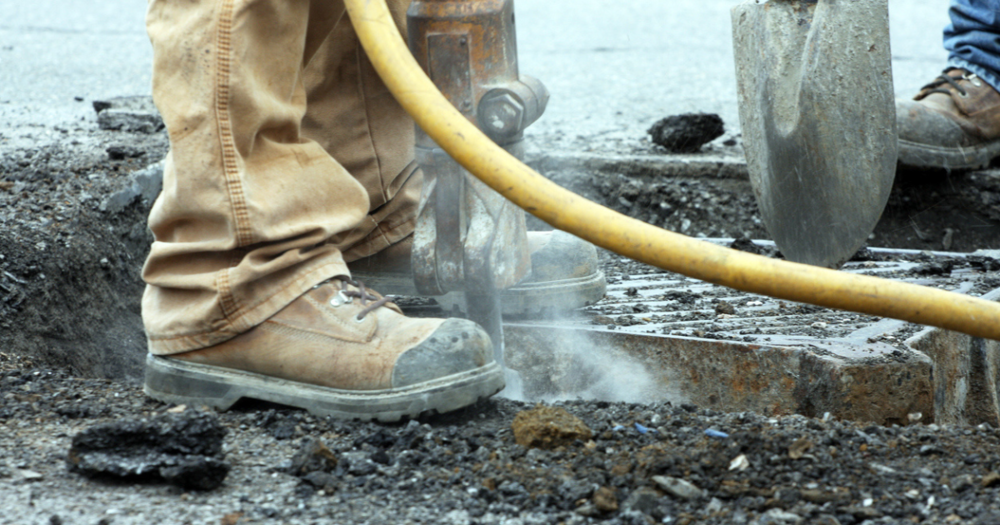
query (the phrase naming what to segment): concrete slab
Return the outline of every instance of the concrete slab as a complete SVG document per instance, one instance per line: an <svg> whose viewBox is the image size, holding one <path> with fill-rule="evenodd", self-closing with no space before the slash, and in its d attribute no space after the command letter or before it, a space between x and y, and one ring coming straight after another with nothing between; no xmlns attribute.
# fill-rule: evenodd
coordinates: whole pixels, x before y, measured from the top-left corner
<svg viewBox="0 0 1000 525"><path fill-rule="evenodd" d="M795 413L820 417L829 412L833 417L900 425L916 418L928 423L942 410L942 421L996 421L996 399L1000 354L993 343L976 342L959 335L929 331L911 323L783 301L724 288L621 259L620 272L611 271L607 299L571 318L515 321L505 329L509 364L522 372L527 397L587 395L594 382L610 375L621 386L637 379L639 369L653 379L642 394L650 401L670 399L724 411L754 411L773 415ZM844 270L977 295L988 291L994 280L986 274L960 262L943 274L934 262L962 260L963 255L899 250L876 250L877 257L895 257L899 260L851 262ZM631 360L638 366L630 372L613 373L614 364ZM987 296L1000 296L1000 289Z"/></svg>
<svg viewBox="0 0 1000 525"><path fill-rule="evenodd" d="M963 334L935 328L928 328L907 341L907 345L930 356L934 364L934 390L935 422L957 425L973 425L987 423L1000 428L1000 342L973 337ZM1000 290L995 290L982 297L991 300L1000 300Z"/></svg>

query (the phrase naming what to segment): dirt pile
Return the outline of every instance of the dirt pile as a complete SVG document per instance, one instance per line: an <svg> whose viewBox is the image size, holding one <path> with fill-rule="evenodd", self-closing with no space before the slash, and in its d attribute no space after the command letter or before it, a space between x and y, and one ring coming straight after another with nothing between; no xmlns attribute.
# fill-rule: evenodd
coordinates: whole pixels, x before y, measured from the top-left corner
<svg viewBox="0 0 1000 525"><path fill-rule="evenodd" d="M38 148L10 150L0 145L0 348L17 354L34 356L51 365L65 367L91 377L128 378L137 381L141 377L145 343L138 309L143 287L140 277L141 265L152 239L144 224L152 198L151 188L140 187L134 176L166 155L166 135L87 129L68 134L65 143Z"/></svg>

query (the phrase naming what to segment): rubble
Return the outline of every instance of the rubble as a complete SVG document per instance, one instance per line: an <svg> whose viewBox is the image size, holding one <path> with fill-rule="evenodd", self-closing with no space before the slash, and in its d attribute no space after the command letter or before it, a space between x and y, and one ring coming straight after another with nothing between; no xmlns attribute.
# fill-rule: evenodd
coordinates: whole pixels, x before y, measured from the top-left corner
<svg viewBox="0 0 1000 525"><path fill-rule="evenodd" d="M164 130L164 124L150 96L127 96L93 101L93 107L97 114L98 125L101 129L151 134Z"/></svg>
<svg viewBox="0 0 1000 525"><path fill-rule="evenodd" d="M668 494L676 498L687 500L691 500L698 499L704 496L704 492L692 483L683 479L667 476L653 476L651 479L657 486Z"/></svg>
<svg viewBox="0 0 1000 525"><path fill-rule="evenodd" d="M517 443L512 424L519 414L535 409L535 405L496 398L457 413L392 425L333 420L290 409L250 404L211 416L226 433L220 444L233 468L224 484L209 492L124 478L112 482L66 473L66 451L80 429L139 421L169 421L193 415L192 409L170 414L171 406L147 399L139 386L74 377L66 372L38 368L25 358L0 356L0 485L0 501L5 501L4 518L13 523L45 523L56 509L66 523L95 523L110 516L117 522L219 523L228 515L231 522L361 523L517 523L618 524L676 522L726 524L790 518L785 513L800 516L803 523L859 524L882 515L896 522L947 522L990 524L1000 518L1000 483L997 479L1000 432L994 426L882 425L795 416L768 417L753 413L725 413L689 405L565 401L542 406L566 412L590 429L591 437L551 449L527 448ZM72 418L59 413L78 402L96 403L101 409ZM799 460L789 459L789 450L804 437L815 444ZM271 432L276 427L299 428L302 438L278 439ZM641 433L633 429L635 421L649 422L658 432ZM746 457L749 468L729 470L733 457ZM922 456L917 450L931 443L941 452ZM706 436L706 428L729 434L725 440ZM40 478L27 481L14 472L35 472Z"/></svg>

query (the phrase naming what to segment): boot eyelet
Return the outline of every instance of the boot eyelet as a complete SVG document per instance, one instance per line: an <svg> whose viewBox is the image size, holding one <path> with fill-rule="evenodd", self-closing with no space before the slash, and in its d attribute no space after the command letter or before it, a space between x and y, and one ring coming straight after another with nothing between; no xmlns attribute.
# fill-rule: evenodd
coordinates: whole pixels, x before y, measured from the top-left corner
<svg viewBox="0 0 1000 525"><path fill-rule="evenodd" d="M345 294L344 291L340 291L329 300L329 305L335 308L342 306L342 305L351 303L353 299Z"/></svg>
<svg viewBox="0 0 1000 525"><path fill-rule="evenodd" d="M959 92L958 94L960 98L968 98L968 92Z"/></svg>
<svg viewBox="0 0 1000 525"><path fill-rule="evenodd" d="M364 322L365 318L364 317L360 317L356 316L354 318L355 322L359 324L363 322Z"/></svg>
<svg viewBox="0 0 1000 525"><path fill-rule="evenodd" d="M964 76L965 80L969 81L973 86L978 87L982 87L982 82L980 78L975 74L971 74Z"/></svg>

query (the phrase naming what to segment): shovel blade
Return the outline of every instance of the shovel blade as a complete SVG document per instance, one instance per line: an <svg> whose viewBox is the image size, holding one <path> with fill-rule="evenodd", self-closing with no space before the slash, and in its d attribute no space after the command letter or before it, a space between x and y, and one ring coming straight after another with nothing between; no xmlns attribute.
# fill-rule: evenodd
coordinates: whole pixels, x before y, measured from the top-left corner
<svg viewBox="0 0 1000 525"><path fill-rule="evenodd" d="M732 9L736 71L743 140L750 179L765 225L787 260L837 268L861 247L879 220L891 190L897 159L897 137L890 57L887 0L821 0L817 2L776 0L760 3L750 0Z"/></svg>

